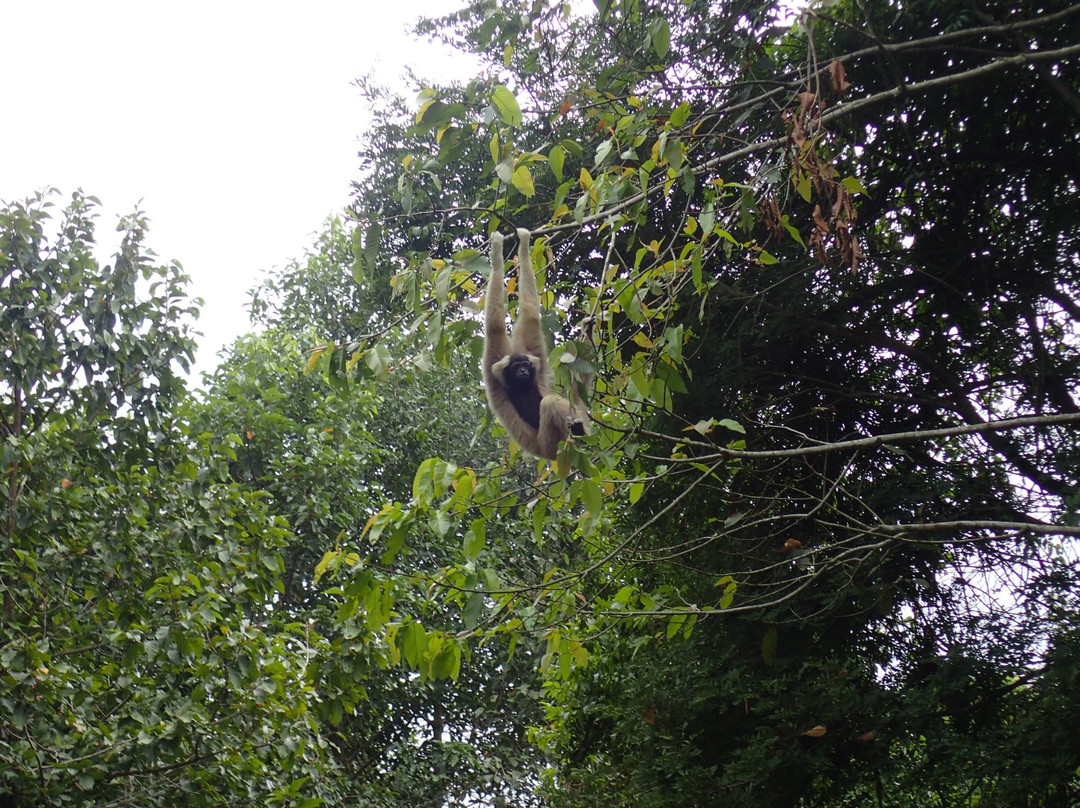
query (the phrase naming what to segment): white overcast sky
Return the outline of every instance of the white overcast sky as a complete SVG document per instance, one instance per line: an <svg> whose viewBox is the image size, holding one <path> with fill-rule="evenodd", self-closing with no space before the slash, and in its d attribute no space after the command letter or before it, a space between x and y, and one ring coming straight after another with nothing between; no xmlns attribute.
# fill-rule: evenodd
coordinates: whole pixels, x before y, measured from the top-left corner
<svg viewBox="0 0 1080 808"><path fill-rule="evenodd" d="M117 218L139 206L152 220L148 244L163 261L177 259L192 278L191 295L204 298L198 368L211 370L221 346L247 330L246 294L262 272L302 256L327 216L344 208L358 170L358 139L366 124L366 110L353 79L373 71L384 83L398 86L406 64L422 76L446 79L451 56L439 46L417 42L404 31L411 20L461 7L461 0L308 0L301 2L98 0L0 0L3 30L4 100L0 121L0 201L19 200L48 185L59 189L58 208L77 187L103 201L97 236L113 254ZM469 76L471 68L457 61L454 73Z"/></svg>

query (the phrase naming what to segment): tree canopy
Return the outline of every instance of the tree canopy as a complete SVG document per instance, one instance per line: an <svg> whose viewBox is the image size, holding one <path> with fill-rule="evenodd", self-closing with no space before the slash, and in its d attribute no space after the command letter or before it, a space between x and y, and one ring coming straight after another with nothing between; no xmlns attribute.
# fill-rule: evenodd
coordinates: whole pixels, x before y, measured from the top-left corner
<svg viewBox="0 0 1080 808"><path fill-rule="evenodd" d="M476 0L418 30L482 61L471 82L422 84L411 101L364 84L375 117L347 217L330 221L306 257L267 278L251 298L258 333L242 339L194 397L177 376L192 356L181 267L152 259L140 214L124 220L121 253L107 266L93 257L93 200L78 193L53 229L46 197L6 207L0 220L1 415L7 493L1 541L0 790L18 803L367 805L750 806L1074 806L1080 799L1080 744L1069 730L1080 714L1080 404L1080 224L1075 131L1080 120L1080 5L939 0L790 4L742 0L598 0L593 7L557 0ZM517 227L531 230L553 360L564 389L594 371L592 435L570 439L551 464L524 456L485 408L478 369L489 234Z"/></svg>
<svg viewBox="0 0 1080 808"><path fill-rule="evenodd" d="M357 188L355 258L360 270L391 271L397 304L415 317L416 352L452 364L475 356L486 237L495 227L526 226L541 240L533 259L544 266L555 362L572 373L597 369L594 437L573 443L526 486L511 462L464 468L448 457L421 467L413 500L387 504L375 521L412 536L431 528L482 550L431 576L452 602L464 591L487 595L477 631L529 632L545 641L548 724L538 735L551 760L552 799L564 804L705 804L721 797L768 806L861 799L953 805L992 801L1066 806L1077 798L1078 747L1057 733L1031 733L1046 710L1077 711L1057 701L1074 675L1077 493L1077 165L1074 152L1080 7L993 3L824 3L795 12L759 3L610 1L592 11L561 3L480 3L422 28L487 60L483 74L465 86L422 88L410 125L390 106ZM558 546L540 582L503 576L498 555L471 541L480 514L487 536L531 524L538 547ZM380 340L370 334L337 345L359 367L379 353ZM1003 766L1004 750L1032 742L1047 766ZM591 341L571 326L585 314L598 318Z"/></svg>

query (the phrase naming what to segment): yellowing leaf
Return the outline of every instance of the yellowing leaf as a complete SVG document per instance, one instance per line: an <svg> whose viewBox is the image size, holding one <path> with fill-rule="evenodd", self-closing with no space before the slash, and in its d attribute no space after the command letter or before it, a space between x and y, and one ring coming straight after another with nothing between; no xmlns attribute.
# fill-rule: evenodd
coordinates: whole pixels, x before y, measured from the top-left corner
<svg viewBox="0 0 1080 808"><path fill-rule="evenodd" d="M570 652L576 662L582 667L586 667L589 660L589 654L586 648L580 643L576 641L572 641L569 645Z"/></svg>
<svg viewBox="0 0 1080 808"><path fill-rule="evenodd" d="M535 192L535 187L533 179L528 167L524 165L520 165L514 171L512 177L512 183L524 196L528 198L533 196Z"/></svg>
<svg viewBox="0 0 1080 808"><path fill-rule="evenodd" d="M423 103L420 107L415 117L414 123L420 123L425 113L431 106L437 102L437 99L432 99Z"/></svg>
<svg viewBox="0 0 1080 808"><path fill-rule="evenodd" d="M305 373L311 373L321 357L329 347L325 345L313 350L305 369Z"/></svg>
<svg viewBox="0 0 1080 808"><path fill-rule="evenodd" d="M702 435L706 435L712 431L714 422L713 419L704 419L689 427L685 427L682 431L686 432L691 431L696 431Z"/></svg>

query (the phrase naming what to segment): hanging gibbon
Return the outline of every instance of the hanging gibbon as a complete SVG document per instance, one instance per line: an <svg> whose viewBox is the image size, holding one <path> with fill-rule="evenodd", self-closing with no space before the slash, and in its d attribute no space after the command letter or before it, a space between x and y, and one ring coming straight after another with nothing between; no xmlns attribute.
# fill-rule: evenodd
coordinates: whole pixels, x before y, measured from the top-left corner
<svg viewBox="0 0 1080 808"><path fill-rule="evenodd" d="M503 237L498 232L492 235L490 256L491 270L485 305L485 344L483 362L483 374L489 406L512 438L527 452L542 458L555 459L559 444L571 434L582 435L588 432L589 414L584 402L579 402L572 388L570 401L554 392L554 373L550 366L541 327L539 296L530 256L530 231L518 228L518 304L517 319L508 338L506 327L506 297L504 281ZM586 374L584 380L586 388L591 381L591 374Z"/></svg>

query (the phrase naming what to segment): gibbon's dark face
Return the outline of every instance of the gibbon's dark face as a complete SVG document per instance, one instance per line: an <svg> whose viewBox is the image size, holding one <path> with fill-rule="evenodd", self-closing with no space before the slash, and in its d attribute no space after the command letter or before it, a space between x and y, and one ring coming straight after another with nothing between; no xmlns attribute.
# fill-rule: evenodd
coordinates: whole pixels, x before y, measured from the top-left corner
<svg viewBox="0 0 1080 808"><path fill-rule="evenodd" d="M513 355L504 374L505 383L510 390L517 392L525 392L534 382L534 369L527 356L521 355Z"/></svg>

